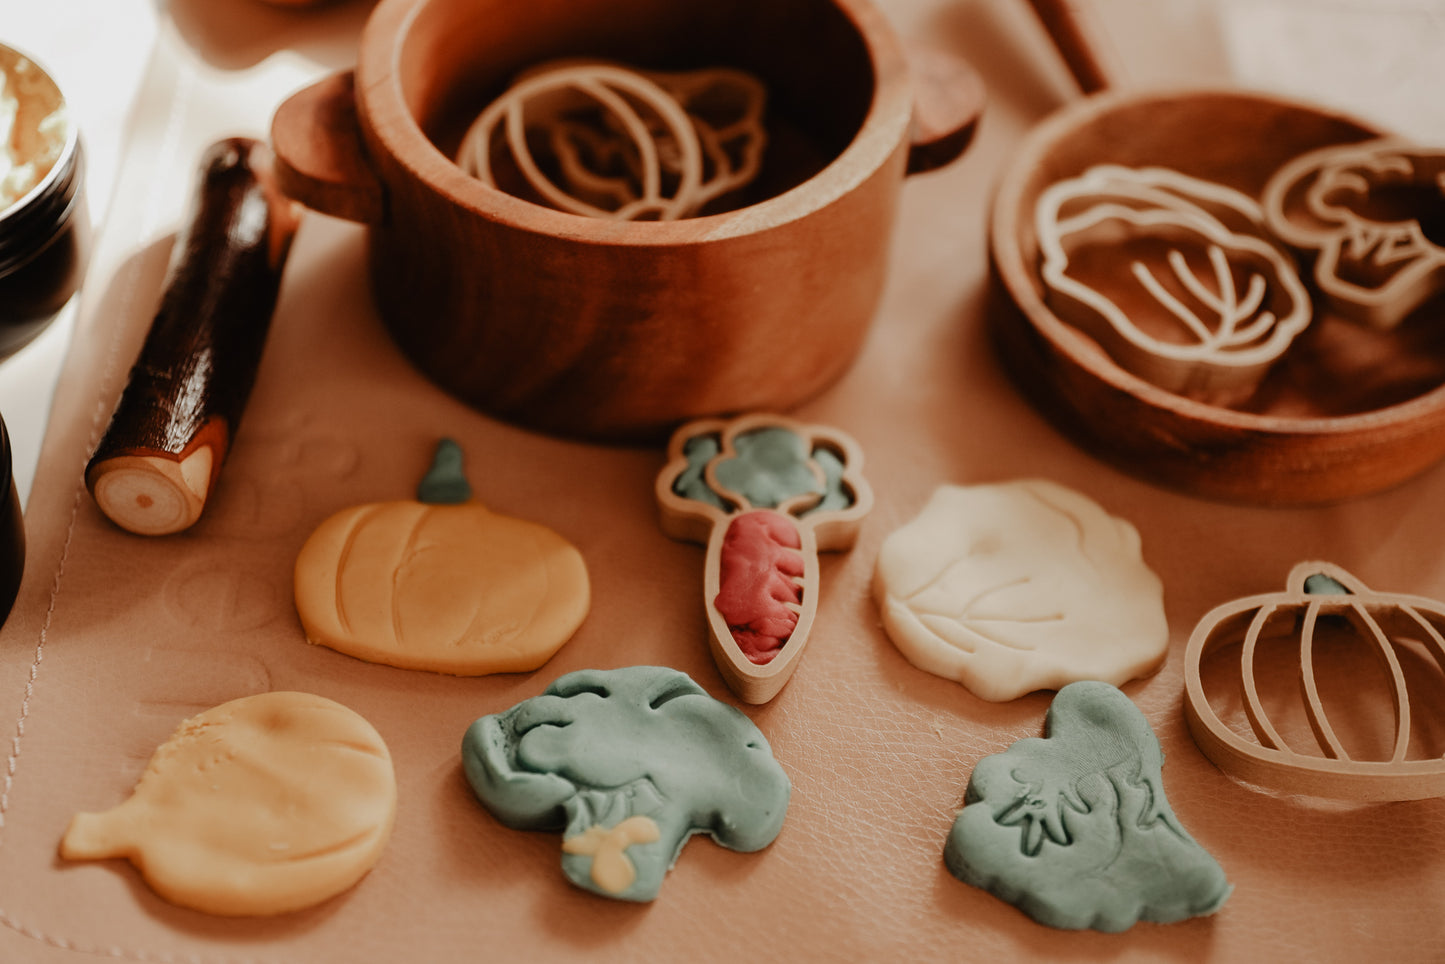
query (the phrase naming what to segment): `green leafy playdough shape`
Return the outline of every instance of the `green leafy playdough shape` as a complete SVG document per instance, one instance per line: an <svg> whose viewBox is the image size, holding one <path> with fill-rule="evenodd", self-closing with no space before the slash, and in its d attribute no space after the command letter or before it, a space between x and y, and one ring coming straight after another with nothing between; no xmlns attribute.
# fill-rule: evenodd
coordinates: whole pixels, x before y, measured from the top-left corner
<svg viewBox="0 0 1445 964"><path fill-rule="evenodd" d="M714 434L703 434L687 439L683 450L688 462L686 469L677 477L672 486L674 492L681 496L709 504L725 511L729 508L726 501L709 487L704 476L706 466L720 451L719 437Z"/></svg>
<svg viewBox="0 0 1445 964"><path fill-rule="evenodd" d="M846 465L835 453L824 447L809 450L807 440L788 428L765 426L740 434L733 442L737 454L718 462L715 472L719 485L744 499L752 508L776 508L789 499L809 493L822 495L820 501L799 514L820 511L840 511L852 505L852 497L841 481ZM717 435L707 434L689 439L683 448L689 464L672 486L677 494L725 509L730 508L729 499L713 490L707 483L704 473L707 464L719 456L721 450ZM822 484L813 469L814 465L822 475Z"/></svg>
<svg viewBox="0 0 1445 964"><path fill-rule="evenodd" d="M504 824L513 828L564 832L563 873L576 885L604 896L650 902L691 834L706 833L727 848L748 853L768 846L782 828L791 786L761 732L742 712L712 698L685 674L666 667L640 666L607 671L583 670L560 677L543 694L473 722L462 742L462 757L466 777L482 804Z"/></svg>
<svg viewBox="0 0 1445 964"><path fill-rule="evenodd" d="M1189 836L1169 807L1162 783L1163 752L1143 715L1123 693L1108 683L1082 680L1061 688L1047 712L1044 738L1028 738L977 763L944 851L945 864L956 877L1013 904L1038 922L1062 929L1126 930L1139 920L1168 923L1217 911L1231 890L1218 863Z"/></svg>
<svg viewBox="0 0 1445 964"><path fill-rule="evenodd" d="M824 473L825 481L823 499L807 512L824 511L841 511L853 505L853 496L842 483L842 478L846 468L844 461L833 452L825 448L820 447L813 450L812 457Z"/></svg>
<svg viewBox="0 0 1445 964"><path fill-rule="evenodd" d="M789 498L811 492L819 492L821 487L816 477L808 468L809 451L804 439L788 429L777 427L765 427L741 434L733 441L737 454L717 464L716 474L719 484L744 496L752 506L759 508L775 508Z"/></svg>

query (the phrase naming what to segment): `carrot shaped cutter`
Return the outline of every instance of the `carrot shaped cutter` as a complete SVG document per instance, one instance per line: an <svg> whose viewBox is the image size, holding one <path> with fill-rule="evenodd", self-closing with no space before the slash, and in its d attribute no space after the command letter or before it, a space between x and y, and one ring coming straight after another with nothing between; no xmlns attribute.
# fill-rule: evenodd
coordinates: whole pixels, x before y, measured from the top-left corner
<svg viewBox="0 0 1445 964"><path fill-rule="evenodd" d="M863 454L855 440L827 427L805 425L776 415L754 414L730 420L706 419L684 424L671 438L668 463L657 478L656 491L664 531L672 537L706 545L704 592L712 656L729 686L740 699L753 704L765 703L779 692L798 665L816 614L820 581L818 552L851 548L874 497L861 473Z"/></svg>
<svg viewBox="0 0 1445 964"><path fill-rule="evenodd" d="M142 535L163 535L185 530L199 518L215 483L253 385L278 294L282 270L298 222L294 207L274 186L270 148L250 138L230 138L213 143L204 154L186 222L177 237L167 269L161 303L111 421L86 470L86 483L99 507L117 526Z"/></svg>

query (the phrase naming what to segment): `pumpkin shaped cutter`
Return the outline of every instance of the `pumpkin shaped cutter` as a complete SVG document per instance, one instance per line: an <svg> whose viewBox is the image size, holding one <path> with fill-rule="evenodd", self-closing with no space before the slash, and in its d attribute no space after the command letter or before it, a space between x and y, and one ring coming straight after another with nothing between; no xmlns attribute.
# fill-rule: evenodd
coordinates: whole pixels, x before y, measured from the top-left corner
<svg viewBox="0 0 1445 964"><path fill-rule="evenodd" d="M1204 754L1222 770L1247 783L1285 792L1362 802L1421 799L1445 795L1445 757L1437 752L1445 717L1438 700L1410 699L1438 686L1445 662L1445 605L1421 596L1374 592L1345 570L1327 562L1306 562L1293 567L1285 591L1248 597L1218 606L1202 619L1188 641L1185 663L1185 711L1190 733ZM1369 695L1383 681L1393 712L1393 731L1373 740L1362 732L1359 700L1341 700L1342 691ZM1295 672L1262 677L1258 669L1292 643L1297 645ZM1241 647L1237 666L1221 655L1231 644ZM1374 659L1377 672L1361 671L1367 656ZM1378 721L1378 699L1364 708ZM1291 700L1288 683L1298 684L1298 704ZM1238 713L1219 714L1238 700Z"/></svg>

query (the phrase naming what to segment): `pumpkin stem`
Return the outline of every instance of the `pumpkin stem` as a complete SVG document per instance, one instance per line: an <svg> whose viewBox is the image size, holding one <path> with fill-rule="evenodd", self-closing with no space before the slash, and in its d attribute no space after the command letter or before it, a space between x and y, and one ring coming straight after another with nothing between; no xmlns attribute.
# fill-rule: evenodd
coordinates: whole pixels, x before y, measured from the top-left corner
<svg viewBox="0 0 1445 964"><path fill-rule="evenodd" d="M445 437L439 440L430 468L417 487L417 501L428 504L459 504L467 502L473 494L464 472L464 456L461 448L453 439Z"/></svg>
<svg viewBox="0 0 1445 964"><path fill-rule="evenodd" d="M1349 595L1353 593L1340 582L1323 573L1316 573L1306 578L1304 582L1304 593L1314 595Z"/></svg>

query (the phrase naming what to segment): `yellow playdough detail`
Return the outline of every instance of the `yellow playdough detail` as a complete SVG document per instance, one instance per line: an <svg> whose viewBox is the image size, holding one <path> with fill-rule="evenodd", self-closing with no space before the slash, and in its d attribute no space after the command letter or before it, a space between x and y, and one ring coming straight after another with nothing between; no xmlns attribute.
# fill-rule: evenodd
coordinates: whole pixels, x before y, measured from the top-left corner
<svg viewBox="0 0 1445 964"><path fill-rule="evenodd" d="M660 829L654 820L645 816L632 816L609 829L596 824L580 834L564 839L563 851L570 854L593 856L590 876L598 886L611 893L621 893L631 886L636 877L636 868L625 852L631 845L655 842L660 839Z"/></svg>
<svg viewBox="0 0 1445 964"><path fill-rule="evenodd" d="M222 916L276 915L315 905L351 887L377 862L389 836L395 815L396 785L389 751L373 727L354 711L323 697L297 692L272 692L230 701L187 720L155 752L129 800L106 812L76 814L60 844L60 857L75 860L127 857L159 896L175 904Z"/></svg>
<svg viewBox="0 0 1445 964"><path fill-rule="evenodd" d="M589 611L590 591L586 567L577 549L546 526L494 513L478 502L436 506L411 500L350 507L324 521L303 546L295 565L295 602L308 640L368 661L457 675L529 671L541 666L572 636Z"/></svg>

